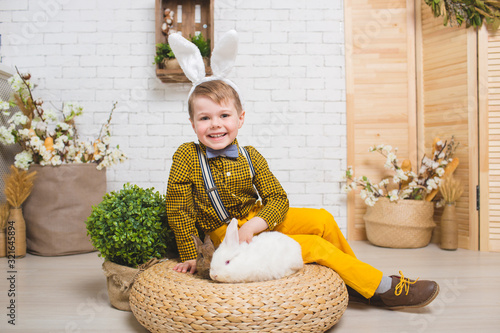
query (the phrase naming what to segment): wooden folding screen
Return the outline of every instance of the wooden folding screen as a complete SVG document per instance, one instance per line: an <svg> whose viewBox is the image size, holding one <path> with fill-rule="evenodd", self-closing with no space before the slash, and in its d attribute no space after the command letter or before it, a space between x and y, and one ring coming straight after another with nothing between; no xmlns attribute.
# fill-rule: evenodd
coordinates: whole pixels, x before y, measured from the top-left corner
<svg viewBox="0 0 500 333"><path fill-rule="evenodd" d="M463 181L466 190L457 205L460 233L459 247L478 249L478 221L476 207L476 187L478 183L477 100L477 51L475 31L470 29L443 27L441 18L434 18L428 6L421 0L394 1L372 0L363 1L349 0L345 4L346 40L346 55L348 150L348 164L353 166L357 175L366 175L378 180L387 172L383 167L384 160L375 154L367 152L370 145L385 143L399 148L398 157L402 160L410 157L413 166L418 165L425 152L429 154L434 137L445 139L454 135L460 146L457 155L461 162L455 175ZM358 195L350 194L348 200L348 239L365 239L363 216L366 206ZM437 209L435 219L439 225L440 213ZM439 226L433 238L436 242L439 235Z"/></svg>
<svg viewBox="0 0 500 333"><path fill-rule="evenodd" d="M435 18L425 2L421 1L419 11L417 6L417 57L416 61L418 82L417 88L418 94L417 102L418 106L418 143L420 160L425 151L429 152L434 138L446 139L454 136L459 145L455 156L459 158L460 164L454 175L464 184L465 191L456 204L457 220L459 227L459 248L478 249L478 214L476 210L476 188L478 184L477 97L477 44L476 31L472 28L443 26L442 18ZM441 210L437 209L433 215L438 226L434 233L434 241L439 242Z"/></svg>
<svg viewBox="0 0 500 333"><path fill-rule="evenodd" d="M383 166L385 162L383 156L367 151L370 146L380 144L388 144L398 148L398 156L402 159L410 158L415 165L417 156L415 77L415 52L414 9L412 1L397 0L393 1L367 0L369 1L345 1L346 46L347 128L348 144L347 163L355 168L355 175L365 175L379 181L387 172ZM362 216L367 208L358 195L351 193L348 200L348 238L353 240L366 238Z"/></svg>
<svg viewBox="0 0 500 333"><path fill-rule="evenodd" d="M479 127L480 149L480 219L481 223L480 234L480 249L486 251L495 251L500 252L500 33L491 31L483 27L478 34L478 56L479 80L478 84L479 92L479 111L480 123Z"/></svg>

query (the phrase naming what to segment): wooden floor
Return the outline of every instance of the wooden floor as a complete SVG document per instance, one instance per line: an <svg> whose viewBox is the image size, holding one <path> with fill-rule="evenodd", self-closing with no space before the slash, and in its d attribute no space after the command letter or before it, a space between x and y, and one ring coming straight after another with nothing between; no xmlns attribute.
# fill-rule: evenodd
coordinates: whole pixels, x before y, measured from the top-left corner
<svg viewBox="0 0 500 333"><path fill-rule="evenodd" d="M428 307L414 310L392 311L357 305L350 305L337 325L331 329L329 333L346 332L352 333L360 332L500 332L500 253L484 253L464 250L444 251L432 244L423 249L407 250L378 248L364 242L351 242L352 247L359 258L373 265L388 274L397 274L400 269L409 278L434 279L440 284L441 292L437 299ZM109 305L104 276L101 270L102 259L95 253L61 257L41 257L30 255L15 261L15 299L8 296L10 286L7 260L0 257L0 266L3 273L0 279L0 332L48 332L52 333L73 332L146 332L130 312L115 310ZM15 326L9 325L8 309L11 299L15 301Z"/></svg>

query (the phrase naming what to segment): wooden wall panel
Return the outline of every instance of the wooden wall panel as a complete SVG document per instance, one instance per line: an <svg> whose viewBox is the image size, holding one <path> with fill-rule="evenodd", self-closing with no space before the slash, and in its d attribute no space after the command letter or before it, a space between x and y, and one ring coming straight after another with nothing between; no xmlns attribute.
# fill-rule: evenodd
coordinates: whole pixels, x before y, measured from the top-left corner
<svg viewBox="0 0 500 333"><path fill-rule="evenodd" d="M383 167L385 160L380 154L367 152L370 146L380 144L389 144L394 147L398 147L398 156L402 160L410 157L415 163L416 159L416 117L414 51L414 10L413 1L397 0L393 1L366 0L362 1L345 1L346 43L347 120L348 151L347 164L354 167L356 176L365 175L378 182L388 172ZM355 240L366 238L363 219L366 207L358 195L351 193L348 197L348 239Z"/></svg>
<svg viewBox="0 0 500 333"><path fill-rule="evenodd" d="M487 182L482 182L480 186L484 189L480 195L487 195L486 215L482 215L481 223L484 223L488 233L484 234L487 238L487 248L481 250L495 251L500 252L500 33L495 33L490 30L486 32L482 31L479 33L486 33L486 42L484 46L481 50L485 52L485 73L480 72L480 87L483 92L485 87L486 96L482 96L485 100L486 106L486 110L480 110L486 113L487 127L487 149L486 153L487 160L485 161L488 166Z"/></svg>
<svg viewBox="0 0 500 333"><path fill-rule="evenodd" d="M421 45L417 45L420 61L417 65L417 71L420 76L418 118L419 134L419 161L426 152L431 152L431 146L435 136L445 140L453 135L460 145L455 156L460 159L460 164L454 175L464 183L465 191L457 203L457 214L459 226L459 248L478 249L478 221L476 207L476 186L478 182L477 99L477 57L476 34L475 30L455 27L443 26L442 19L435 18L427 5L421 0L420 24ZM434 216L438 226L435 231L433 241L438 242L440 218L442 212L438 208Z"/></svg>

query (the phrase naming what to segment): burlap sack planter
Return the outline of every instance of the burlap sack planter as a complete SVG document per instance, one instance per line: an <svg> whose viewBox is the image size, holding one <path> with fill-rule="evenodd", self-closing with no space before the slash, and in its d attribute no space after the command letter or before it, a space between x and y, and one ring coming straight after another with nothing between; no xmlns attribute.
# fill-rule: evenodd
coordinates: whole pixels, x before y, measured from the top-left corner
<svg viewBox="0 0 500 333"><path fill-rule="evenodd" d="M418 248L426 246L429 244L435 224L433 220L434 207L432 202L428 202L424 200L400 200L393 202L386 198L380 198L373 207L368 207L366 213L363 218L365 223L367 238L372 244L383 247L396 248Z"/></svg>
<svg viewBox="0 0 500 333"><path fill-rule="evenodd" d="M26 222L27 240L27 249L29 253L45 256L56 256L83 253L95 251L87 233L85 221L92 211L92 205L97 205L102 199L106 191L106 170L96 170L96 163L89 164L70 164L58 166L48 166L32 165L29 170L37 172L32 192L23 206L24 217Z"/></svg>
<svg viewBox="0 0 500 333"><path fill-rule="evenodd" d="M108 295L111 305L117 309L125 311L131 311L129 301L130 289L134 282L136 277L140 270L137 268L133 268L122 265L119 265L110 261L104 261L102 268L107 280Z"/></svg>

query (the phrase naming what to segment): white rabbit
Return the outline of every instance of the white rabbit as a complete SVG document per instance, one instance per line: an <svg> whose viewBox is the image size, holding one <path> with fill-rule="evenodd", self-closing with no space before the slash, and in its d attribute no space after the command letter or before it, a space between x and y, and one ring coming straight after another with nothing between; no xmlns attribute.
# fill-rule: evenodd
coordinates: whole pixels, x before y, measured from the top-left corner
<svg viewBox="0 0 500 333"><path fill-rule="evenodd" d="M303 267L301 248L298 242L287 236L279 232L265 232L253 237L250 243L239 243L238 228L238 221L233 218L227 228L225 238L213 255L212 261L210 267L210 277L214 280L221 282L230 282L230 283L263 281L277 279L293 274Z"/></svg>

